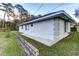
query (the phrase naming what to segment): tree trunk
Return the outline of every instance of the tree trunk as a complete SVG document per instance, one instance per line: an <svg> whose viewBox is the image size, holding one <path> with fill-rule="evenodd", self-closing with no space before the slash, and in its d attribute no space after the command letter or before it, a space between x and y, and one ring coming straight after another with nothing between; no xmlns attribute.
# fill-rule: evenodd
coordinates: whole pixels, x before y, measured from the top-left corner
<svg viewBox="0 0 79 59"><path fill-rule="evenodd" d="M22 15L20 15L20 23L22 23Z"/></svg>
<svg viewBox="0 0 79 59"><path fill-rule="evenodd" d="M23 22L22 19L22 10L20 14L20 18L21 24Z"/></svg>
<svg viewBox="0 0 79 59"><path fill-rule="evenodd" d="M10 21L10 17L8 13L7 15L8 21ZM10 29L11 25L12 24L8 23L9 25L8 29Z"/></svg>
<svg viewBox="0 0 79 59"><path fill-rule="evenodd" d="M6 12L4 13L3 22L3 28L5 28L5 20Z"/></svg>

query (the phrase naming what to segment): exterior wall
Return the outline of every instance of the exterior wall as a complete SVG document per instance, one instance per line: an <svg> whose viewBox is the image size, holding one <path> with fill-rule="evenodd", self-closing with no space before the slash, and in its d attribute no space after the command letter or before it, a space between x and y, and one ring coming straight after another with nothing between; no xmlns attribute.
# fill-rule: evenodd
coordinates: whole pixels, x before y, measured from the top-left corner
<svg viewBox="0 0 79 59"><path fill-rule="evenodd" d="M68 22L68 34L71 30L71 25L70 24L72 23Z"/></svg>
<svg viewBox="0 0 79 59"><path fill-rule="evenodd" d="M69 35L70 29L70 22L66 22L66 33L65 31L64 20L57 18L54 20L54 41L53 39L54 42L52 43L55 43L67 36Z"/></svg>
<svg viewBox="0 0 79 59"><path fill-rule="evenodd" d="M70 23L70 27L74 27L75 25L75 23Z"/></svg>
<svg viewBox="0 0 79 59"><path fill-rule="evenodd" d="M78 33L79 31L79 25L76 26Z"/></svg>
<svg viewBox="0 0 79 59"><path fill-rule="evenodd" d="M54 22L54 43L56 43L59 39L59 28L60 24L59 23L59 19L55 19Z"/></svg>
<svg viewBox="0 0 79 59"><path fill-rule="evenodd" d="M59 26L60 24L59 29L59 40L69 35L70 29L70 23L68 22L66 22L66 33L65 30L64 20L59 20Z"/></svg>
<svg viewBox="0 0 79 59"><path fill-rule="evenodd" d="M54 25L54 20L48 20L44 21L35 23L33 23L33 27L31 27L31 24L27 25L27 30L25 30L25 25L23 25L23 30L20 25L19 30L19 31L24 33L25 34L32 35L30 36L40 37L40 38L53 40L54 29L53 31L54 26L53 23Z"/></svg>
<svg viewBox="0 0 79 59"><path fill-rule="evenodd" d="M19 31L25 34L25 35L30 35L36 37L36 39L38 39L37 41L43 42L42 43L45 43L45 45L51 46L51 45L55 44L57 42L63 38L69 35L69 32L70 32L70 23L69 22L66 23L66 27L67 27L66 30L68 30L66 32L64 31L64 20L56 18L56 19L52 19L52 20L46 20L47 21L37 22L37 23L33 23L33 27L31 27L31 24L27 25L27 30L25 30L25 25L23 25L23 29L21 28L21 26L19 27ZM43 40L44 38L45 40ZM45 42L46 40L47 42ZM39 37L37 38L37 37ZM39 39L38 38L39 38ZM41 41L40 40L41 40Z"/></svg>

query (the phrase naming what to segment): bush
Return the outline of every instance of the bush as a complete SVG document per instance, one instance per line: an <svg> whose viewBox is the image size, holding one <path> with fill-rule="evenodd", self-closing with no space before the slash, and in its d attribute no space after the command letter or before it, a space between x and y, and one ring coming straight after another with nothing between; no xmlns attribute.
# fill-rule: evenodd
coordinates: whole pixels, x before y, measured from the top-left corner
<svg viewBox="0 0 79 59"><path fill-rule="evenodd" d="M0 28L0 32L4 32L8 29L5 28Z"/></svg>
<svg viewBox="0 0 79 59"><path fill-rule="evenodd" d="M74 31L72 32L77 31L77 29L74 25L74 27L71 27L71 31Z"/></svg>
<svg viewBox="0 0 79 59"><path fill-rule="evenodd" d="M9 38L10 37L10 33L9 29L6 33L6 38Z"/></svg>

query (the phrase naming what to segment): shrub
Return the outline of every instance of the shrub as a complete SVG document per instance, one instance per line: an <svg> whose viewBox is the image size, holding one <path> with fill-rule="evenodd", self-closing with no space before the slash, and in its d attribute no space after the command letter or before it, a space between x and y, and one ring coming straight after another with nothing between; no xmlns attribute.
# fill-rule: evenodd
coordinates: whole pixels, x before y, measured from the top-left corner
<svg viewBox="0 0 79 59"><path fill-rule="evenodd" d="M71 31L74 31L72 32L77 31L77 29L74 25L74 27L71 27Z"/></svg>
<svg viewBox="0 0 79 59"><path fill-rule="evenodd" d="M8 29L6 33L6 38L9 38L10 36L10 31Z"/></svg>

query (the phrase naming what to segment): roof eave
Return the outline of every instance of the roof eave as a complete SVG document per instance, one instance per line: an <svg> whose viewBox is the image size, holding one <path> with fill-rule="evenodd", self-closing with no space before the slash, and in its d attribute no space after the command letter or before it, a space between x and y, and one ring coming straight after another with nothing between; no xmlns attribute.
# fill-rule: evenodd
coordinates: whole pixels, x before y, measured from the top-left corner
<svg viewBox="0 0 79 59"><path fill-rule="evenodd" d="M71 19L71 22L74 22L73 18L69 15L63 10L60 11L56 13L56 11L54 14L50 14L46 16L38 18L34 20L29 21L21 24L20 25L31 23L38 21L44 20L44 19L52 17L52 18L55 17L55 16L63 13L65 15L69 18L70 21Z"/></svg>

